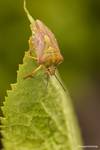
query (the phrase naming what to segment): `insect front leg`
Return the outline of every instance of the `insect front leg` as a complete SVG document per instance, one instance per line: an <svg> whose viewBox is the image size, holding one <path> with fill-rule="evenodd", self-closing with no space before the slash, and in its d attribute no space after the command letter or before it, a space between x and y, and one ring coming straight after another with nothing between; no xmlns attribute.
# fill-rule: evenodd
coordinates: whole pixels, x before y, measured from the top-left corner
<svg viewBox="0 0 100 150"><path fill-rule="evenodd" d="M29 50L28 55L27 57L36 61L38 60L38 58L33 56L32 55L31 50Z"/></svg>
<svg viewBox="0 0 100 150"><path fill-rule="evenodd" d="M32 60L33 59L37 61L38 59L38 58L33 56L32 51L34 51L34 47L32 35L29 39L29 49L28 58L29 56Z"/></svg>
<svg viewBox="0 0 100 150"><path fill-rule="evenodd" d="M22 78L25 78L23 79L32 78L35 74L36 72L42 68L42 65L41 65L38 67L29 74L28 74Z"/></svg>
<svg viewBox="0 0 100 150"><path fill-rule="evenodd" d="M30 55L28 57L36 61L39 59L36 57L34 57Z"/></svg>

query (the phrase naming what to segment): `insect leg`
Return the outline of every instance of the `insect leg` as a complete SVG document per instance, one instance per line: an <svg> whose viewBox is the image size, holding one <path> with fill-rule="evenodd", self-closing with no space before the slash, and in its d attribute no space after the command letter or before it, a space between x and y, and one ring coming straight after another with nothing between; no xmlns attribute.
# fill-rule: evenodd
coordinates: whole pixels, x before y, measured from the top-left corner
<svg viewBox="0 0 100 150"><path fill-rule="evenodd" d="M30 55L28 57L37 61L39 59L36 57L34 57Z"/></svg>
<svg viewBox="0 0 100 150"><path fill-rule="evenodd" d="M36 57L32 56L31 51L30 52L29 50L28 57L37 61L39 59Z"/></svg>
<svg viewBox="0 0 100 150"><path fill-rule="evenodd" d="M24 77L24 79L31 78L33 77L36 72L42 68L42 65L40 65L40 66L36 68L36 69L32 71L33 72L29 74Z"/></svg>
<svg viewBox="0 0 100 150"><path fill-rule="evenodd" d="M35 47L34 46L33 40L33 36L30 37L28 43L29 41L29 55L32 56L33 56L32 51L34 51Z"/></svg>
<svg viewBox="0 0 100 150"><path fill-rule="evenodd" d="M65 92L66 92L66 89L63 84L59 79L56 74L54 75L55 77L58 81L62 87Z"/></svg>

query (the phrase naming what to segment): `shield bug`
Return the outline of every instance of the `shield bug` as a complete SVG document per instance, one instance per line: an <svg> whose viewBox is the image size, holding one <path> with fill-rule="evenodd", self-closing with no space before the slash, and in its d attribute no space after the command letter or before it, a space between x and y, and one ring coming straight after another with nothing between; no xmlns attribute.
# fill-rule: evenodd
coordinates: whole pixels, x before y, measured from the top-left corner
<svg viewBox="0 0 100 150"><path fill-rule="evenodd" d="M31 24L30 26L32 31L32 35L29 40L29 46L30 56L31 58L36 60L37 61L38 67L37 68L33 70L33 72L25 76L24 78L33 77L36 72L42 68L44 68L47 74L50 75L55 75L57 77L55 74L55 71L58 65L63 61L63 57L60 52L57 41L54 35L51 31L42 21L38 20L35 21L31 16L26 7L26 3L24 0L24 9L26 13ZM34 51L35 56L32 55L33 51Z"/></svg>

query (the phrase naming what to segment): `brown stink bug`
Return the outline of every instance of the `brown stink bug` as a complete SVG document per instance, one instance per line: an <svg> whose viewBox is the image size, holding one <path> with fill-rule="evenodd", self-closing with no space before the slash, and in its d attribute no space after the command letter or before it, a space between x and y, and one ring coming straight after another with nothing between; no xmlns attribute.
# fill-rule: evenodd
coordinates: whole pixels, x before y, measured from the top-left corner
<svg viewBox="0 0 100 150"><path fill-rule="evenodd" d="M34 76L35 73L42 68L44 68L45 69L47 74L50 75L55 75L55 71L57 67L63 60L63 58L61 54L59 49L58 44L54 35L42 21L38 20L35 21L31 16L28 11L26 7L26 3L24 0L24 9L27 15L29 20L30 20L31 25L32 35L29 40L29 44L30 48L29 49L30 53L30 57L36 60L38 64L38 66L37 68L33 70L33 72L25 76L24 78L26 78ZM32 53L34 50L35 55L33 58Z"/></svg>

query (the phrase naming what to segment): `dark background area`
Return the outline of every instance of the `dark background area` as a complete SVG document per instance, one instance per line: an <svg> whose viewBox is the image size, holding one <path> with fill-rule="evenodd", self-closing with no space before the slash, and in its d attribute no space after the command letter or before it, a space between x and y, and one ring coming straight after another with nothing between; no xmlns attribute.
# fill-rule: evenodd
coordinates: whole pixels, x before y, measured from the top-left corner
<svg viewBox="0 0 100 150"><path fill-rule="evenodd" d="M78 118L84 141L84 145L96 145L100 146L100 118L99 120L100 112L100 0L65 0L27 0L27 6L32 15L35 19L39 19L43 21L54 33L59 43L60 48L62 53L64 57L64 61L59 67L60 74L66 85L73 101ZM16 82L16 71L18 68L18 64L21 64L24 53L28 48L28 39L31 34L28 20L24 12L23 5L23 0L0 0L0 100L1 106L7 89L10 89L10 84Z"/></svg>

